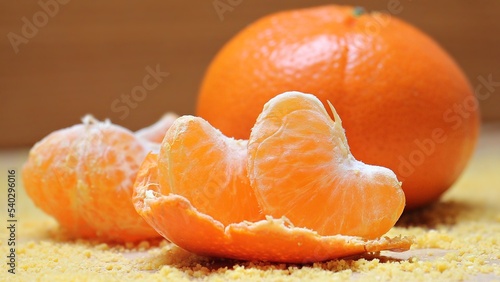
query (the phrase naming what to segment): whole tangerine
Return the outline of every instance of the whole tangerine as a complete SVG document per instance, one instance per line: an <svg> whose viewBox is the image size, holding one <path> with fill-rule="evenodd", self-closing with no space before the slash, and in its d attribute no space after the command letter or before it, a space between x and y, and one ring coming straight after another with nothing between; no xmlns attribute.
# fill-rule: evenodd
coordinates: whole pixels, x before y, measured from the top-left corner
<svg viewBox="0 0 500 282"><path fill-rule="evenodd" d="M292 90L315 94L322 102L331 101L342 117L353 156L364 162L387 167L394 171L403 183L408 208L414 208L434 201L453 184L465 167L472 154L478 137L479 125L478 105L467 79L455 61L431 38L416 28L392 16L374 12L366 13L355 7L331 5L281 12L264 17L242 30L223 47L210 64L200 88L196 112L226 135L240 139L247 139L253 125L265 102L280 93Z"/></svg>

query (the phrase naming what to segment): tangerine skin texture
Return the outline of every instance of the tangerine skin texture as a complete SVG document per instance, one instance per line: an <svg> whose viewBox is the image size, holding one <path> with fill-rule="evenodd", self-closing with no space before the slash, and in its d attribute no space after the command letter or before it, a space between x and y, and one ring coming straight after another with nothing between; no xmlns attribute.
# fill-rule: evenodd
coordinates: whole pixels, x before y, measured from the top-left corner
<svg viewBox="0 0 500 282"><path fill-rule="evenodd" d="M281 220L271 218L254 223L244 222L226 226L206 215L197 211L185 198L174 194L162 197L158 200L148 202L144 205L145 209L138 211L160 234L185 250L201 255L246 260L252 260L294 263L306 263L315 262L370 252L378 252L382 250L403 251L409 249L412 243L412 239L399 237L393 238L385 237L374 240L365 240L359 237L355 237L339 235L333 236L321 236L310 229L290 227Z"/></svg>
<svg viewBox="0 0 500 282"><path fill-rule="evenodd" d="M408 208L419 207L435 200L454 183L465 167L473 152L479 133L479 114L476 101L467 79L457 64L435 41L414 27L392 16L375 13L356 14L353 7L332 5L282 12L267 16L246 27L223 47L210 64L200 89L196 113L227 135L241 139L248 138L252 127L265 102L279 93L294 90L314 94L324 103L329 99L341 116L352 153L360 161L390 168L403 183ZM380 28L368 28L375 25Z"/></svg>

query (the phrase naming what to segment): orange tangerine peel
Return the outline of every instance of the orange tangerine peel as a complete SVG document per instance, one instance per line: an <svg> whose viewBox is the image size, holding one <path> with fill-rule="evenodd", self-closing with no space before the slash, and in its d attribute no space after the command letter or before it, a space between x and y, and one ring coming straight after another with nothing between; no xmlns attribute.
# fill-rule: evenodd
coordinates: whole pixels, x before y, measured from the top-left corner
<svg viewBox="0 0 500 282"><path fill-rule="evenodd" d="M358 220L359 211L354 211L353 221L367 225L364 229L375 229L374 233L365 232L363 236L338 233L334 234L322 234L312 227L318 220L332 222L330 214L344 217L336 219L345 222L351 219L348 212L335 213L336 206L327 205L323 210L315 209L316 214L307 213L303 205L298 205L309 219L298 225L286 215L290 209L281 202L267 201L258 190L274 190L278 193L288 193L283 187L255 185L259 177L279 178L271 164L268 170L257 172L254 168L256 159L277 159L287 153L295 141L306 138L317 140L317 135L304 136L293 132L282 133L286 142L274 151L270 150L264 155L253 152L251 146L257 144L257 139L250 139L247 145L250 149L248 153L240 146L243 141L226 137L201 118L186 116L176 120L165 136L159 154L152 153L144 160L134 186L133 202L138 213L163 236L183 249L200 255L247 260L261 260L278 262L301 263L320 261L353 255L384 250L401 251L408 250L412 243L412 239L399 237L391 238L374 236L382 230L374 225L379 224L380 212L387 212L391 226L384 225L382 229L387 231L395 222L400 215L404 206L404 198L396 178L392 179L387 171L383 170L382 189L394 210L382 208L374 211L373 222ZM326 115L320 122L330 126L325 110L314 106L317 100L314 96L300 93L284 93L272 99L268 104L277 102L300 107L304 104L305 113L318 111ZM200 201L200 197L207 193L206 186L215 177L216 186L229 193L221 199L213 197L206 201ZM264 113L274 120L287 119L288 107L273 107L265 106ZM360 205L374 202L356 194L352 199L343 195L335 205L350 208L357 207L347 202L351 200ZM326 188L321 186L307 191L318 205L328 203L329 198L324 198ZM278 136L272 127L257 123L252 134L267 135L266 141ZM345 146L342 150L347 156L349 151L344 136L338 134L344 132L337 130L331 140L339 146ZM323 129L325 125L311 125L306 121L319 121L306 115L291 120L312 128ZM235 221L249 210L257 210L261 212L257 219ZM280 177L297 178L297 166L290 165L288 173ZM329 188L333 190L351 188L354 184L350 182L345 187L342 181ZM248 171L241 169L242 155L247 159ZM280 212L282 216L268 215L269 206L274 211ZM314 158L310 168L314 170L317 162ZM244 176L249 177L250 191ZM282 131L289 131L294 129L280 127ZM363 188L353 186L357 193ZM227 208L230 212L231 216L224 215ZM254 196L258 201L247 201ZM296 193L297 187L292 187L292 193ZM346 172L340 169L332 173ZM323 130L319 130L319 135L324 135ZM358 169L362 170L362 165L358 164ZM325 146L320 141L318 146ZM385 205L386 201L377 204ZM235 155L235 150L241 152ZM366 215L364 208L362 214Z"/></svg>
<svg viewBox="0 0 500 282"><path fill-rule="evenodd" d="M157 196L153 194L148 194L138 211L160 234L183 249L200 255L247 260L257 260L292 263L305 263L321 261L370 252L378 252L384 250L401 251L408 250L412 242L411 239L398 237L394 238L385 237L374 240L369 240L359 237L339 235L327 236L321 236L316 232L307 228L293 227L287 219L275 219L269 216L264 220L253 222L246 221L225 225L209 216L196 210L186 198L173 194Z"/></svg>
<svg viewBox="0 0 500 282"><path fill-rule="evenodd" d="M149 151L159 151L159 144L138 136L129 130L108 121L101 122L87 115L80 124L53 132L33 146L30 151L28 160L23 168L23 181L27 194L39 208L56 219L68 236L76 238L93 238L105 241L125 242L142 240L160 236L157 232L138 215L131 201L133 186L139 167ZM153 126L141 132L151 136L165 134L165 126ZM165 125L165 117L157 122Z"/></svg>

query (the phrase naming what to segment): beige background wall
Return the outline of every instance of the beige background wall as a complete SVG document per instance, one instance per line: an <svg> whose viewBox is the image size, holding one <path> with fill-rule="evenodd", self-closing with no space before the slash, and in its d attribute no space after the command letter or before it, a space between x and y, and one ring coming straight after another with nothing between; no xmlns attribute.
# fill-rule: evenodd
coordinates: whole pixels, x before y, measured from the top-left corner
<svg viewBox="0 0 500 282"><path fill-rule="evenodd" d="M56 4L55 0L41 0L42 3L52 3L49 15L37 1L0 1L0 147L30 145L54 130L74 124L86 113L93 113L99 120L108 117L114 122L136 129L153 122L163 113L170 110L182 114L193 113L197 91L204 71L211 59L224 42L247 24L264 15L278 10L338 2L334 1L223 0L181 1L106 1L58 0L67 4ZM403 10L398 16L412 23L431 35L447 49L463 68L474 87L479 84L478 76L489 77L500 82L500 1L422 1L400 0ZM120 100L121 94L128 94L136 87L142 85L148 66L154 70L158 64L160 72L168 72L155 87L151 87L133 109L126 113ZM500 86L496 86L489 98L481 102L483 121L500 120ZM390 0L366 1L345 1L341 3L363 6L369 10L386 10ZM233 9L219 16L213 4L217 3L234 3ZM23 18L32 23L36 29L26 29Z"/></svg>

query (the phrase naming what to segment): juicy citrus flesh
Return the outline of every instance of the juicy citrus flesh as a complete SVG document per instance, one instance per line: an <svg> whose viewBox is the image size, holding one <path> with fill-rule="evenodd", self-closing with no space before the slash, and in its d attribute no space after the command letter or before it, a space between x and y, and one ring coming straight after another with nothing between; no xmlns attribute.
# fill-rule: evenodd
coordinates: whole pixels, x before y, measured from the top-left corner
<svg viewBox="0 0 500 282"><path fill-rule="evenodd" d="M320 100L313 95L294 92L288 92L277 96L265 104L263 112L259 116L250 136L248 147L249 178L265 214L278 218L284 216L290 219L296 226L307 227L323 235L343 234L368 238L375 238L384 234L394 225L404 209L406 199L395 174L387 168L367 165L354 159L350 152L340 118L331 106L336 122L331 119Z"/></svg>
<svg viewBox="0 0 500 282"><path fill-rule="evenodd" d="M249 183L246 166L246 149L247 141L228 138L214 128L210 124L199 117L184 116L177 119L167 133L162 143L158 159L159 167L159 176L161 187L167 187L171 192L185 197L190 200L193 205L202 212L209 214L224 224L239 222L243 220L257 220L262 218L254 193Z"/></svg>
<svg viewBox="0 0 500 282"><path fill-rule="evenodd" d="M71 237L86 238L96 238L106 241L136 241L160 236L136 212L131 200L136 173L149 150L157 150L159 146L137 138L131 131L108 122L100 122L87 115L83 123L51 133L32 148L28 160L23 169L23 179L27 193L38 207L58 220L61 226Z"/></svg>
<svg viewBox="0 0 500 282"><path fill-rule="evenodd" d="M228 42L218 53L208 67L199 92L196 113L227 135L237 138L248 138L252 127L264 104L278 93L293 90L314 94L325 104L330 100L343 119L352 152L361 161L390 168L405 183L403 187L407 200L407 208L419 207L436 199L454 183L465 167L472 154L478 137L479 117L476 100L465 75L451 57L434 41L422 32L394 16L381 13L359 13L355 7L330 5L282 12L264 17L249 25Z"/></svg>
<svg viewBox="0 0 500 282"><path fill-rule="evenodd" d="M70 168L77 166L79 159L75 157L73 151L77 148L71 148L70 143L80 134L81 126L73 126L73 127L52 133L39 142L30 150L28 162L24 165L22 174L24 186L28 195L36 205L48 214L54 216L59 222L63 226L71 233L77 233L85 237L94 235L95 231L82 216L76 207L77 195L65 188L75 186L78 182L76 172ZM58 152L56 155L46 152Z"/></svg>
<svg viewBox="0 0 500 282"><path fill-rule="evenodd" d="M133 201L138 213L163 236L184 249L202 255L251 260L265 260L283 262L310 262L381 250L407 250L411 244L411 238L380 238L396 221L404 208L404 195L394 174L386 169L368 166L356 161L350 154L338 115L333 123L319 100L311 95L291 92L276 96L268 103L254 128L249 142L227 138L201 118L186 116L177 119L167 133L162 143L159 154L148 156L142 165L135 185ZM213 178L220 193L206 200L199 199ZM317 154L308 156L308 150ZM289 127L278 124L288 122ZM248 218L244 214L249 214L255 218ZM210 238L208 242L202 238Z"/></svg>

